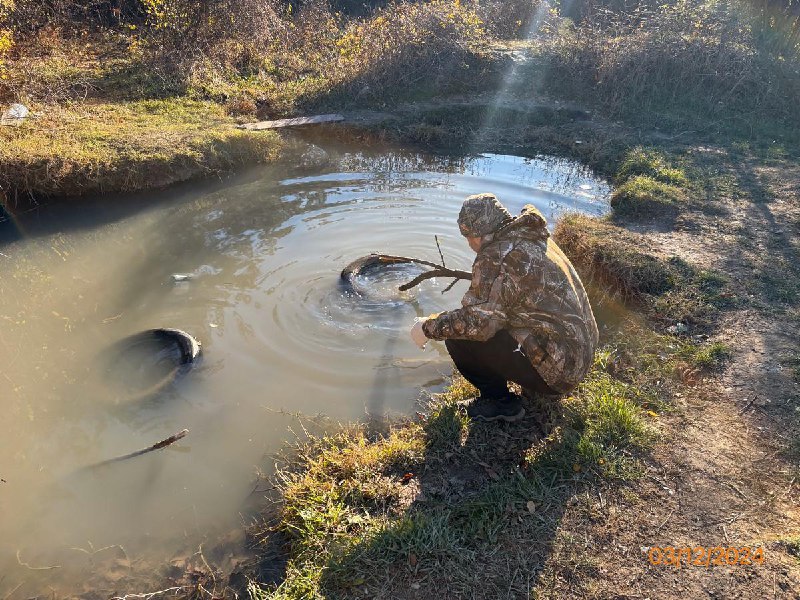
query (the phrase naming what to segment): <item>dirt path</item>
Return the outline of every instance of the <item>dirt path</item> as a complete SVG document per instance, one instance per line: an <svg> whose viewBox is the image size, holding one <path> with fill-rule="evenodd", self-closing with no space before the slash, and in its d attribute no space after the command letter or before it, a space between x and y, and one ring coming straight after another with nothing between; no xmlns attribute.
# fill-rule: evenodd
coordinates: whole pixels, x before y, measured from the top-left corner
<svg viewBox="0 0 800 600"><path fill-rule="evenodd" d="M756 174L742 198L715 198L719 215L691 214L667 233L641 224L633 228L647 235L653 251L667 256L676 255L699 266L717 269L731 277L735 290L748 304L724 316L713 339L726 343L733 353L725 372L711 376L686 395L676 398L677 414L664 419L664 438L650 460L646 477L612 499L607 520L591 529L589 534L603 551L599 558L601 574L588 595L605 598L800 598L800 565L796 543L800 536L800 470L796 451L800 389L792 357L796 362L800 324L797 317L797 233L799 201L798 169L784 168L752 168ZM649 547L763 547L763 565L668 567L648 564Z"/></svg>

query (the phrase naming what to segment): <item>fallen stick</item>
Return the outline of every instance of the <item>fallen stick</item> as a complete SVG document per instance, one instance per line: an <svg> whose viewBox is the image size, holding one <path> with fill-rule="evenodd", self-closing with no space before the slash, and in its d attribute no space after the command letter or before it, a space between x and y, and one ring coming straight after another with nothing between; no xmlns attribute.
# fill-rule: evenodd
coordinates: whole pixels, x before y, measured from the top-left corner
<svg viewBox="0 0 800 600"><path fill-rule="evenodd" d="M344 121L344 116L337 114L326 114L308 117L301 117L264 121L242 124L236 128L256 131L261 130L308 125Z"/></svg>
<svg viewBox="0 0 800 600"><path fill-rule="evenodd" d="M449 291L458 280L472 280L472 273L465 271L450 269L433 262L404 256L389 255L373 253L355 260L345 267L341 273L340 278L354 288L354 278L368 270L377 267L395 264L410 263L422 265L433 269L422 273L407 283L399 286L399 291L405 291L414 287L425 280L437 277L451 278L455 280L443 291Z"/></svg>
<svg viewBox="0 0 800 600"><path fill-rule="evenodd" d="M407 283L402 285L397 288L401 291L405 291L418 285L425 280L437 277L453 278L455 280L463 279L468 280L472 280L472 274L465 271L455 270L439 267L438 268L422 273ZM453 286L451 284L445 291L449 290Z"/></svg>
<svg viewBox="0 0 800 600"><path fill-rule="evenodd" d="M183 429L183 430L147 448L100 462L90 466L89 468L94 468L129 459L166 447L181 439L187 435L189 431L188 429Z"/></svg>

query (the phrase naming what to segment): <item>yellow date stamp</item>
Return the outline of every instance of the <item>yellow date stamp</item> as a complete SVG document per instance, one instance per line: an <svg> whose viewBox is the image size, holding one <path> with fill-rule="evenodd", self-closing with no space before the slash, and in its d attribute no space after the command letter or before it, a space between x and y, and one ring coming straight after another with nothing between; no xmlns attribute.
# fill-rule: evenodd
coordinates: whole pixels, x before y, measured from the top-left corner
<svg viewBox="0 0 800 600"><path fill-rule="evenodd" d="M730 546L721 546L713 547L697 546L693 547L653 546L648 549L647 554L649 563L654 566L660 566L671 567L679 569L683 567L697 567L710 568L720 566L751 566L764 564L764 548L758 547L744 546L740 547Z"/></svg>

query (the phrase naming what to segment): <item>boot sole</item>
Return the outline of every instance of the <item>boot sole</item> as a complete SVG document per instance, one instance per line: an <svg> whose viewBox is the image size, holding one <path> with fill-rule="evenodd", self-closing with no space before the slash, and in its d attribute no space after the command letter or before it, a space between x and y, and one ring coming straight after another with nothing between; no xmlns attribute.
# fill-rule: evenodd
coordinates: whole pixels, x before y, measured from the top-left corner
<svg viewBox="0 0 800 600"><path fill-rule="evenodd" d="M520 411L514 415L500 415L492 417L487 417L480 415L475 416L470 418L474 421L492 422L497 421L511 422L515 422L522 419L525 414L525 409L520 407Z"/></svg>

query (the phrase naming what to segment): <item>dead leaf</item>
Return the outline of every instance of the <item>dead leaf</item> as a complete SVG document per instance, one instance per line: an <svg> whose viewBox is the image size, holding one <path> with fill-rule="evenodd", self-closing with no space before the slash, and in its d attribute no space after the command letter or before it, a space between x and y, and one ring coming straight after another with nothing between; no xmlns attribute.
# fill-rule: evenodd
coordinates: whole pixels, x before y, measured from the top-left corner
<svg viewBox="0 0 800 600"><path fill-rule="evenodd" d="M573 466L573 470L576 474L577 473L581 471L581 465L577 463L574 463Z"/></svg>
<svg viewBox="0 0 800 600"><path fill-rule="evenodd" d="M529 500L526 505L527 509L530 513L534 513L536 510L536 504L531 500Z"/></svg>
<svg viewBox="0 0 800 600"><path fill-rule="evenodd" d="M414 553L410 553L408 559L410 566L414 567L416 566L418 562L418 558L417 557Z"/></svg>
<svg viewBox="0 0 800 600"><path fill-rule="evenodd" d="M401 479L401 483L404 484L408 484L410 480L414 477L414 473L408 472L403 475Z"/></svg>

